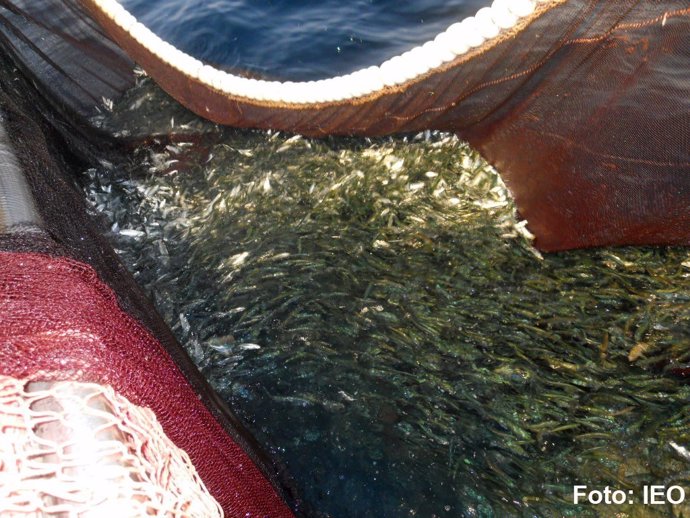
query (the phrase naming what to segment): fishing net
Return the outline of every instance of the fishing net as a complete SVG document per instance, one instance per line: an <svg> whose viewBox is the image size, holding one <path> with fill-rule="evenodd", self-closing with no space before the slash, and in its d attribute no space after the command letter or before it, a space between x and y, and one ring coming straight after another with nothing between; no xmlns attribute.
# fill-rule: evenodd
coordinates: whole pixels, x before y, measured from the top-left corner
<svg viewBox="0 0 690 518"><path fill-rule="evenodd" d="M82 130L90 126L88 120L105 111L108 100L118 97L135 82L132 72L133 64L116 45L111 42L93 20L85 16L79 2L74 0L60 1L49 0L45 1L23 0L9 2L2 0L0 4L0 43L5 51L14 58L14 62L29 76L44 94L43 100L59 111L73 119L78 119Z"/></svg>
<svg viewBox="0 0 690 518"><path fill-rule="evenodd" d="M311 135L344 134L375 135L433 129L455 132L472 144L501 174L542 250L625 244L688 244L690 179L687 63L690 56L690 9L686 0L651 1L641 0L569 0L540 3L537 18L420 78L356 102L293 106L233 99L194 83L134 44L129 36L95 13L118 44L184 105L215 120L238 126L272 128ZM76 119L92 121L102 98L117 99L131 83L131 63L84 11L85 3L72 0L0 1L0 39L48 99ZM69 25L67 37L60 28Z"/></svg>
<svg viewBox="0 0 690 518"><path fill-rule="evenodd" d="M0 517L134 517L149 516L182 518L223 516L222 510L204 486L186 453L175 446L165 434L152 411L132 404L109 387L92 383L66 382L28 382L0 374Z"/></svg>
<svg viewBox="0 0 690 518"><path fill-rule="evenodd" d="M536 244L546 249L621 243L687 243L689 175L687 58L690 17L687 1L650 2L640 1L571 0L554 7L528 27L458 66L430 76L402 92L388 92L374 105L279 111L259 106L242 106L243 125L277 125L313 134L342 133L378 134L431 127L455 131L474 144L503 174L531 228L543 221ZM106 61L107 49L91 60L77 58L78 67L70 68L76 49L91 49L103 36L90 37L94 28L72 0L19 1L0 0L1 44L37 88L22 83L15 70L0 73L0 104L20 167L37 202L44 232L18 232L0 237L0 294L0 372L21 379L45 380L46 365L55 366L53 382L64 381L66 359L72 367L69 379L94 382L106 377L117 393L140 406L152 408L172 442L186 450L207 487L228 514L242 516L249 510L273 509L271 516L288 516L271 463L259 454L241 427L209 388L104 239L84 206L83 194L75 185L66 149L87 153L95 138L72 138L74 125L51 114L50 107L81 123L90 119L103 97L112 98L125 89L132 77L115 83L99 81L98 63L127 77L131 63L119 53L116 66ZM55 13L73 13L87 35L61 33L68 20L53 23ZM107 148L86 158L107 165ZM91 74L89 82L79 82L80 66ZM65 340L65 331L79 329L79 348L73 335ZM63 46L84 38L84 45ZM63 338L49 345L47 336ZM75 6L75 10L60 10L62 5Z"/></svg>
<svg viewBox="0 0 690 518"><path fill-rule="evenodd" d="M102 235L99 221L87 209L74 172L87 161L106 160L111 147L99 145L98 156L87 153L94 142L76 138L67 129L70 125L41 100L41 96L0 55L0 124L4 126L3 145L10 150L35 202L41 227L14 227L0 234L0 374L22 380L60 382L66 381L106 384L134 405L151 409L171 442L186 452L210 494L218 501L226 516L293 516L286 500L294 502L285 490L281 468L259 446L208 385ZM82 150L79 158L68 150ZM36 489L47 481L36 480Z"/></svg>
<svg viewBox="0 0 690 518"><path fill-rule="evenodd" d="M220 405L208 407L161 345L145 328L119 307L113 291L99 279L95 271L88 264L62 257L54 257L41 253L1 252L0 261L0 374L27 381L96 383L107 385L133 404L150 409L171 441L188 454L206 487L229 516L257 515L286 518L293 515L258 464L234 437L240 433L237 429L225 430L216 413L224 410ZM47 480L37 480L35 491Z"/></svg>
<svg viewBox="0 0 690 518"><path fill-rule="evenodd" d="M690 220L687 209L690 198L689 110L690 84L687 80L690 51L690 10L687 0L650 1L646 0L560 0L540 3L534 18L465 54L405 82L343 101L303 104L232 96L178 72L174 65L160 59L94 7L93 14L110 34L165 90L196 113L227 125L285 130L312 136L338 135L378 135L434 129L455 132L473 145L501 174L535 237L535 247L550 251L581 247L628 244L690 244Z"/></svg>

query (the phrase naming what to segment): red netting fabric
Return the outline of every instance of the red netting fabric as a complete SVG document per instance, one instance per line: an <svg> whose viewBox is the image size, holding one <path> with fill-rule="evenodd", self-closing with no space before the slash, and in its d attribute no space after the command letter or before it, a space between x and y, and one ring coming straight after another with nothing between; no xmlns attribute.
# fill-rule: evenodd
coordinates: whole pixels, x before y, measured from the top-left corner
<svg viewBox="0 0 690 518"><path fill-rule="evenodd" d="M0 253L0 375L21 379L22 383L75 381L110 386L118 394L134 405L151 409L169 440L188 454L202 481L228 517L288 518L293 514L260 470L215 420L162 347L140 324L121 310L111 289L101 282L92 267L73 260L32 253Z"/></svg>

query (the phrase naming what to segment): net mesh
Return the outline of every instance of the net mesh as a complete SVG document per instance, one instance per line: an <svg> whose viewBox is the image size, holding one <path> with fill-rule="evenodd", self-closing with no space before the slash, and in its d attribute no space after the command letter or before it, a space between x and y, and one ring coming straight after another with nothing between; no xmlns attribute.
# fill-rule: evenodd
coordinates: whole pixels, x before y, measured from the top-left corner
<svg viewBox="0 0 690 518"><path fill-rule="evenodd" d="M137 322L119 308L112 290L100 281L95 271L86 264L66 258L54 258L43 254L2 252L0 256L0 374L14 378L34 381L95 383L107 385L133 404L151 409L169 439L188 455L210 493L218 502L227 516L285 518L293 515L253 461L221 426L212 413L202 403L199 395L189 384L158 341Z"/></svg>
<svg viewBox="0 0 690 518"><path fill-rule="evenodd" d="M0 373L20 379L105 383L134 404L151 409L171 441L188 454L208 490L228 516L283 517L294 516L285 500L299 506L280 466L262 450L208 385L100 232L99 222L91 217L84 204L83 194L75 185L73 156L63 154L75 141L68 136L59 136L35 108L43 106L33 90L9 69L6 74L0 52L0 113L16 160L29 185L45 228L40 231L24 229L0 236Z"/></svg>
<svg viewBox="0 0 690 518"><path fill-rule="evenodd" d="M165 434L152 411L132 404L109 387L92 383L66 382L28 382L8 376L0 376L0 516L6 517L117 518L150 516L183 518L224 516L222 510L206 489L185 452L175 446Z"/></svg>

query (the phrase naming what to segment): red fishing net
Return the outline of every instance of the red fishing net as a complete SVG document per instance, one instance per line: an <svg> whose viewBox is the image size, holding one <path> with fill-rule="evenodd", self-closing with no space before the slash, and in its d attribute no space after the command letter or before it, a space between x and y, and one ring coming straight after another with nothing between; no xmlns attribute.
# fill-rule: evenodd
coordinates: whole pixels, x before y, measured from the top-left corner
<svg viewBox="0 0 690 518"><path fill-rule="evenodd" d="M165 350L140 324L121 310L111 289L101 282L92 267L76 261L33 253L0 253L0 373L3 377L3 408L0 412L3 467L0 473L0 490L15 499L33 484L34 498L45 502L42 495L50 495L52 486L58 492L46 500L57 506L60 500L69 501L72 494L65 484L80 462L71 448L62 448L58 443L75 439L61 436L75 416L92 421L81 446L88 445L95 435L106 441L91 446L98 463L97 477L122 477L129 468L139 478L159 481L143 491L151 500L149 509L175 509L177 498L187 502L189 493L200 494L201 485L178 448L185 450L203 481L228 516L285 518L293 515L254 462L225 431L201 401ZM17 457L26 457L26 447L32 451L30 468L49 476L60 468L60 475L51 482L16 471ZM133 406L150 408L175 448L157 431L150 412ZM116 500L130 488L105 488ZM196 509L213 509L213 504L195 500ZM134 497L131 506L149 505L143 498ZM99 488L84 486L81 499ZM164 504L153 502L164 493L171 500ZM67 380L100 385L64 384ZM47 449L44 459L35 447ZM189 516L209 516L205 510ZM50 462L67 461L59 468ZM45 435L59 436L57 444L54 437L47 441ZM154 516L187 516L162 513ZM60 461L50 454L60 452ZM22 481L33 481L22 489ZM18 420L30 420L18 426Z"/></svg>

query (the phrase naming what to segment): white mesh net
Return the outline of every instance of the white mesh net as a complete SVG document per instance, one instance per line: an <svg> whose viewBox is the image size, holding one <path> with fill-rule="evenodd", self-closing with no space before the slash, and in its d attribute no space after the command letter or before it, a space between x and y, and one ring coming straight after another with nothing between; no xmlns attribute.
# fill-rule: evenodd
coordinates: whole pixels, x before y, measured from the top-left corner
<svg viewBox="0 0 690 518"><path fill-rule="evenodd" d="M159 517L189 518L194 517L222 517L223 513L198 476L187 454L172 443L166 436L152 411L132 404L109 387L88 383L66 382L28 382L0 375L0 517L102 518Z"/></svg>

